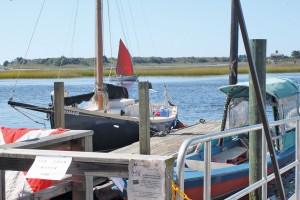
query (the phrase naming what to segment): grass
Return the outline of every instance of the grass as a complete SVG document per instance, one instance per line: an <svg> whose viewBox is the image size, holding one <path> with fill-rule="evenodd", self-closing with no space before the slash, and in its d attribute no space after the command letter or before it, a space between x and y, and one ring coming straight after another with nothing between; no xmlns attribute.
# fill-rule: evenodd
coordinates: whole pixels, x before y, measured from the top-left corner
<svg viewBox="0 0 300 200"><path fill-rule="evenodd" d="M155 67L139 68L135 69L135 73L140 76L195 76L218 75L224 75L228 74L228 66L221 66L207 67L198 66L189 67L191 66L184 67L180 67L176 67L164 68ZM32 70L26 70L18 71L20 70L2 71L0 73L0 79L6 79L17 78L19 75L19 78L58 78L58 74L60 78L90 77L93 77L95 73L93 69L84 70L76 69L78 67L72 67L67 69L59 70L50 69L44 70L38 70L38 67L34 66L36 67ZM267 73L289 73L300 72L300 65L281 65L283 66L275 65L267 65ZM249 67L245 64L240 64L238 70L238 74L247 74ZM104 76L109 76L109 68L104 71Z"/></svg>

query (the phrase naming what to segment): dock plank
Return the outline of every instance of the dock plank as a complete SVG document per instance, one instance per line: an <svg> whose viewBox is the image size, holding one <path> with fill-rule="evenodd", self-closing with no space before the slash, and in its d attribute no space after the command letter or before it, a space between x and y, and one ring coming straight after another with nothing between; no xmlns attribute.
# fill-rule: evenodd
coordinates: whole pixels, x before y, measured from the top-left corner
<svg viewBox="0 0 300 200"><path fill-rule="evenodd" d="M178 130L170 133L165 136L157 137L151 137L150 142L151 155L163 155L168 156L173 155L177 153L183 141L191 137L205 134L212 133L220 131L221 123L221 121L211 120L209 120L204 123L200 123ZM112 151L114 153L138 154L139 154L139 142L136 142L132 144L122 148Z"/></svg>

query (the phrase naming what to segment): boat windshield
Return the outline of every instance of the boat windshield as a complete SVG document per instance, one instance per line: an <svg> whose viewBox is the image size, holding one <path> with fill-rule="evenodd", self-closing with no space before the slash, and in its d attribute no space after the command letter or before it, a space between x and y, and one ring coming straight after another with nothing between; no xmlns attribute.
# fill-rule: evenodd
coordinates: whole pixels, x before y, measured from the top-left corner
<svg viewBox="0 0 300 200"><path fill-rule="evenodd" d="M279 101L281 117L279 118L283 119L287 119L292 118L298 116L299 116L299 112L298 107L299 109L298 99L298 95L297 95L282 99L279 100ZM296 126L296 121L292 122L290 122L285 124L284 131L288 131L294 129Z"/></svg>
<svg viewBox="0 0 300 200"><path fill-rule="evenodd" d="M247 126L249 125L249 102L247 98L242 97L240 98L235 98L230 102L228 115L229 123L229 127L230 129L235 128ZM268 104L266 105L266 109L267 117L269 122L274 120L272 109L272 107Z"/></svg>

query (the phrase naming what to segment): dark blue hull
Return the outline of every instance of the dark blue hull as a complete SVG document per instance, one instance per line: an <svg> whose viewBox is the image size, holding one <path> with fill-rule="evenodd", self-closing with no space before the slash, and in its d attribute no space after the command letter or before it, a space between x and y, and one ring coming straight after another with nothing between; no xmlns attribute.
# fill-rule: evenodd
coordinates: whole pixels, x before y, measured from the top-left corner
<svg viewBox="0 0 300 200"><path fill-rule="evenodd" d="M126 120L119 116L109 115L98 115L96 111L87 111L79 109L72 109L68 110L65 110L65 128L75 130L94 130L93 141L93 151L104 151L106 152L129 145L139 140L139 124L137 120ZM177 118L168 121L153 123L150 124L150 135L154 135L156 133L160 131L170 130L175 125ZM51 117L51 124L53 124L53 117Z"/></svg>

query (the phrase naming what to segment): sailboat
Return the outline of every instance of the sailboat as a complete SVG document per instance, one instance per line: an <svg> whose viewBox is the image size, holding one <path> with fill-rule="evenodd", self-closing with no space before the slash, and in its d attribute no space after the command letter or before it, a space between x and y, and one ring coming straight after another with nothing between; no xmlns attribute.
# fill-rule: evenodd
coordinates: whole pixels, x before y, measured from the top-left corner
<svg viewBox="0 0 300 200"><path fill-rule="evenodd" d="M136 81L138 80L138 76L136 75L134 75L133 65L131 56L128 50L121 39L120 38L119 46L118 59L116 67L116 72L115 76L109 76L109 81L120 81L118 82L127 81Z"/></svg>
<svg viewBox="0 0 300 200"><path fill-rule="evenodd" d="M98 151L107 152L130 144L139 140L139 103L134 99L129 99L128 91L125 87L108 84L103 84L103 52L102 29L102 4L101 0L97 0L96 11L96 31L96 44L97 48L96 55L97 74L96 83L97 86L96 91L85 94L75 96L65 97L64 107L65 129L82 130L94 130L93 141L93 151ZM177 106L170 104L166 99L165 102L161 104L154 104L150 103L149 107L150 113L150 134L154 135L160 132L167 131L175 127L177 120ZM42 107L14 101L11 99L7 102L13 107L20 107L49 114L51 127L52 129L54 126L54 120L53 103L48 107ZM88 101L86 106L81 109L78 105L84 101Z"/></svg>

